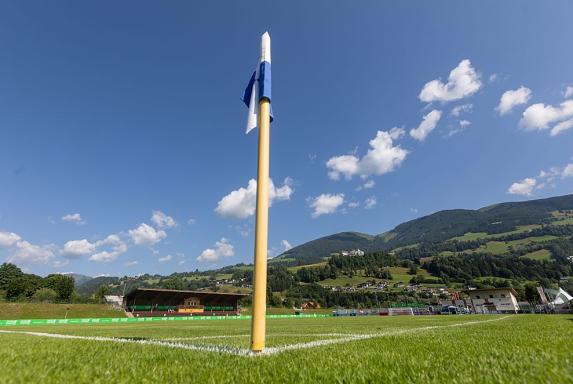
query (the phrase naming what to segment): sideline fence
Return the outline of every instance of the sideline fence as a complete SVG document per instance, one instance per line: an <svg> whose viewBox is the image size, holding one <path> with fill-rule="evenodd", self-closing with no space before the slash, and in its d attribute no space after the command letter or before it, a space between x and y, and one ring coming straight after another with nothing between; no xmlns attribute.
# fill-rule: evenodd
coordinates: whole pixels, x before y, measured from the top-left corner
<svg viewBox="0 0 573 384"><path fill-rule="evenodd" d="M36 325L52 325L71 324L75 325L90 324L132 323L170 321L186 321L209 320L244 320L251 319L251 315L245 315L243 316L177 316L155 317L114 318L82 318L60 319L29 319L7 320L0 320L0 326L13 326ZM267 315L266 317L270 319L285 318L311 318L332 317L332 314L303 314L299 315Z"/></svg>

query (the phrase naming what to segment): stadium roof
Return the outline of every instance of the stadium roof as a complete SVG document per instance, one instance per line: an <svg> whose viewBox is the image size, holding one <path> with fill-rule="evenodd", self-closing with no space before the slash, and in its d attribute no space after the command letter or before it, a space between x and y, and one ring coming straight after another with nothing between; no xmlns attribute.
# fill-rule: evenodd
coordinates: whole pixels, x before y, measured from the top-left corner
<svg viewBox="0 0 573 384"><path fill-rule="evenodd" d="M132 303L134 302L143 304L150 303L159 303L169 305L177 305L181 303L188 297L193 296L200 298L211 303L226 302L230 300L238 300L250 295L246 294L234 293L225 293L205 291L177 290L146 288L138 288L131 291L123 298L126 303Z"/></svg>

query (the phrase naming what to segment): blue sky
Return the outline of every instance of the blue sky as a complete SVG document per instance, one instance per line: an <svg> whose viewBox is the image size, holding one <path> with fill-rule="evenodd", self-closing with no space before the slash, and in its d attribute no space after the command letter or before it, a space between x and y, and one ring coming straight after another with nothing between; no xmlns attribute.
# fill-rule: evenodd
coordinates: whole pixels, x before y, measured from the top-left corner
<svg viewBox="0 0 573 384"><path fill-rule="evenodd" d="M379 234L405 221L443 209L480 207L488 204L573 193L573 137L573 53L571 47L573 3L567 2L486 1L472 4L455 1L269 2L76 2L8 1L0 7L0 261L10 260L33 273L74 272L88 275L158 273L204 269L252 260L254 222L252 208L256 160L257 131L245 136L246 109L239 99L258 57L260 35L268 29L272 37L274 114L271 137L271 174L275 187L270 216L269 246L272 254L321 236L348 230Z"/></svg>

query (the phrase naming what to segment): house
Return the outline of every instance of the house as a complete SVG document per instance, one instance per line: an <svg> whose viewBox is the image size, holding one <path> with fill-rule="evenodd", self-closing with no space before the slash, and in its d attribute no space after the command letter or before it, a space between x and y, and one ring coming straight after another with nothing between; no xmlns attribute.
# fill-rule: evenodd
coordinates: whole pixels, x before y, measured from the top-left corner
<svg viewBox="0 0 573 384"><path fill-rule="evenodd" d="M474 312L479 314L498 313L517 313L519 306L517 300L517 292L512 288L486 288L484 289L476 289L464 291L470 296L470 298Z"/></svg>
<svg viewBox="0 0 573 384"><path fill-rule="evenodd" d="M341 255L344 256L364 256L365 254L365 252L359 249L353 249L349 251L341 251Z"/></svg>

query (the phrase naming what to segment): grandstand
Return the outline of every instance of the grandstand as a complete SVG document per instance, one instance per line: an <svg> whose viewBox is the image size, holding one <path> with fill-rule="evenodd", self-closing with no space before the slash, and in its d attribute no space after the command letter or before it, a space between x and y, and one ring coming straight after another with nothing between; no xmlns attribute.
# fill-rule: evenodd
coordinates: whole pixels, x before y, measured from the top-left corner
<svg viewBox="0 0 573 384"><path fill-rule="evenodd" d="M131 315L137 317L160 316L232 316L239 315L240 310L238 301L248 295L233 293L221 293L205 291L174 290L164 289L159 289L137 288L128 293L123 300L123 306L126 312Z"/></svg>

